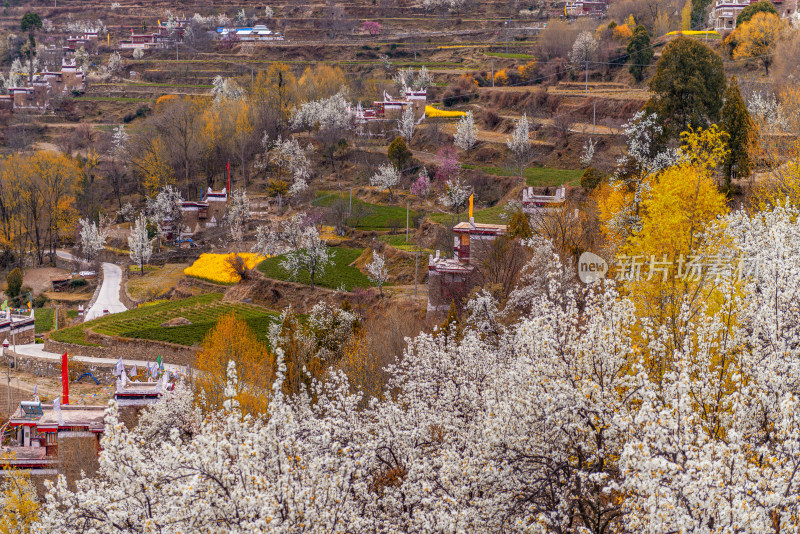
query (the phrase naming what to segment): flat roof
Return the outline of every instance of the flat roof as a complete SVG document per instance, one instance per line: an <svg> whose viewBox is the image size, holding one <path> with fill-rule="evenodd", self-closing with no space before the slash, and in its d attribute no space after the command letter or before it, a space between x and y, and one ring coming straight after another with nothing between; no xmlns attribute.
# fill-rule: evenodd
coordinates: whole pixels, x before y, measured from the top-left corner
<svg viewBox="0 0 800 534"><path fill-rule="evenodd" d="M508 225L480 223L472 223L464 221L466 222L461 222L454 226L453 230L457 232L467 232L471 231L482 232L491 232L493 233L506 232Z"/></svg>
<svg viewBox="0 0 800 534"><path fill-rule="evenodd" d="M42 405L43 415L37 418L24 413L20 405L9 420L10 426L34 426L43 431L54 431L62 427L86 427L95 431L102 431L104 427L105 406L93 405L64 405L60 406L61 418L60 422L58 415L54 412L52 404Z"/></svg>

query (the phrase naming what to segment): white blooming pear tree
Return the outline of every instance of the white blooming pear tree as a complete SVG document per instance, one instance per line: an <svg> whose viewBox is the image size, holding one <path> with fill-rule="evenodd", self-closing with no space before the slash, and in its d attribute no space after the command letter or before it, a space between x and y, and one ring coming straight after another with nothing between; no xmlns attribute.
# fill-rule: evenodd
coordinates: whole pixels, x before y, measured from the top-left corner
<svg viewBox="0 0 800 534"><path fill-rule="evenodd" d="M130 236L128 237L129 255L132 262L140 267L141 274L144 275L144 265L148 263L152 255L153 249L152 241L148 234L148 228L147 219L142 212L136 219L132 228Z"/></svg>
<svg viewBox="0 0 800 534"><path fill-rule="evenodd" d="M389 191L391 204L393 198L393 193L392 189L400 182L400 174L396 167L392 164L383 164L378 170L370 179L370 185L382 190L385 189Z"/></svg>
<svg viewBox="0 0 800 534"><path fill-rule="evenodd" d="M324 240L320 238L319 232L315 225L307 225L299 239L299 247L289 251L281 262L281 266L295 280L300 272L308 272L312 288L314 288L316 279L324 274L325 269L332 261L332 254Z"/></svg>
<svg viewBox="0 0 800 534"><path fill-rule="evenodd" d="M225 217L225 221L229 231L231 239L238 249L243 239L247 224L250 218L250 214L249 203L245 189L241 189L233 192L228 203Z"/></svg>
<svg viewBox="0 0 800 534"><path fill-rule="evenodd" d="M414 134L416 123L413 106L407 105L404 109L402 115L397 121L397 130L400 136L409 144L410 144Z"/></svg>
<svg viewBox="0 0 800 534"><path fill-rule="evenodd" d="M577 290L559 269L559 258L548 247L531 263L547 272L522 279L535 289L516 288L517 302L503 305L481 290L467 308L469 317L451 333L436 329L409 340L404 355L385 369L391 377L384 395L365 404L334 364L324 381L310 380L293 395L283 393L287 370L280 345L288 338L281 325L269 329L277 357L277 374L264 416L244 416L235 399L241 383L229 364L225 408L202 417L193 404L191 388L181 386L147 411L137 428L129 430L120 422L115 402L109 404L97 475L69 487L63 477L47 492L36 532L348 532L434 532L607 534L637 532L714 534L796 532L800 529L800 315L796 304L800 294L800 211L780 207L761 213L737 212L720 221L742 277L722 273L704 307L678 302L683 330L676 332L637 315L636 304L618 291L613 281L599 281ZM351 339L354 315L319 303L309 316L308 346L329 358Z"/></svg>
<svg viewBox="0 0 800 534"><path fill-rule="evenodd" d="M458 214L462 210L470 196L472 191L470 187L463 183L459 177L457 177L447 181L444 193L439 197L439 201L448 209Z"/></svg>
<svg viewBox="0 0 800 534"><path fill-rule="evenodd" d="M385 255L373 250L372 259L366 266L369 278L379 289L381 297L383 295L382 288L388 278L388 271L386 267Z"/></svg>
<svg viewBox="0 0 800 534"><path fill-rule="evenodd" d="M85 218L81 218L79 222L80 229L79 236L81 249L86 257L86 260L90 262L95 258L97 254L104 249L108 233L107 229L98 227L96 223Z"/></svg>
<svg viewBox="0 0 800 534"><path fill-rule="evenodd" d="M511 136L507 139L506 144L512 155L517 171L518 176L522 176L524 170L531 158L532 154L532 146L530 140L530 123L525 113L523 116L516 121L514 129Z"/></svg>
<svg viewBox="0 0 800 534"><path fill-rule="evenodd" d="M468 153L477 143L478 129L474 121L472 111L468 111L458 122L456 127L456 131L454 135L454 145Z"/></svg>
<svg viewBox="0 0 800 534"><path fill-rule="evenodd" d="M157 226L159 236L162 232L165 224L173 226L176 236L180 235L183 216L181 206L183 199L181 194L178 189L168 184L162 188L155 197L148 198L146 202L146 210L148 218Z"/></svg>
<svg viewBox="0 0 800 534"><path fill-rule="evenodd" d="M307 232L307 228L312 224L306 214L296 214L291 217L285 219L277 224L270 226L264 225L257 227L256 238L256 243L252 249L253 252L267 256L271 256L278 255L303 248Z"/></svg>

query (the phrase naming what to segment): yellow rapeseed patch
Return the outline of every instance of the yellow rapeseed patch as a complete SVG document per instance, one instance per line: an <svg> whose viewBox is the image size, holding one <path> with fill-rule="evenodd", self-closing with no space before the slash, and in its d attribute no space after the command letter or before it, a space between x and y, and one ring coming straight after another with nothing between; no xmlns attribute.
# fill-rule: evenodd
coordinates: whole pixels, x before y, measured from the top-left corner
<svg viewBox="0 0 800 534"><path fill-rule="evenodd" d="M668 36L680 35L689 36L706 36L704 35L713 36L719 36L719 33L715 31L673 31L666 34Z"/></svg>
<svg viewBox="0 0 800 534"><path fill-rule="evenodd" d="M446 111L437 109L432 106L426 105L425 108L425 115L428 117L453 118L461 117L466 115L466 113L461 111Z"/></svg>
<svg viewBox="0 0 800 534"><path fill-rule="evenodd" d="M230 284L239 282L241 278L231 267L228 260L238 254L218 254L204 253L193 264L184 270L185 275L207 280L215 283ZM266 258L264 256L252 253L239 253L248 269L252 269Z"/></svg>

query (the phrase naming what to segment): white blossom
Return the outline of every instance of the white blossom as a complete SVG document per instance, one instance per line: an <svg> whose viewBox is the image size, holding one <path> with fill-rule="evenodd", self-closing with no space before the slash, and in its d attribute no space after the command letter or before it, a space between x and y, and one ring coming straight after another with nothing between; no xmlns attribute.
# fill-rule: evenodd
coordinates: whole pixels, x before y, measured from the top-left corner
<svg viewBox="0 0 800 534"><path fill-rule="evenodd" d="M304 191L311 177L311 161L309 157L310 147L303 148L295 138L283 138L279 136L276 141L270 142L266 134L261 144L267 148L266 160L278 169L279 176L283 177L286 173L292 176L292 184L289 189L291 195ZM265 164L261 163L259 168L266 168Z"/></svg>
<svg viewBox="0 0 800 534"><path fill-rule="evenodd" d="M130 137L126 131L124 125L121 124L113 128L112 143L112 147L111 152L115 157L119 157L125 154Z"/></svg>
<svg viewBox="0 0 800 534"><path fill-rule="evenodd" d="M217 75L212 82L212 86L211 93L214 97L214 102L217 104L225 100L238 100L244 97L245 92L235 81L228 78L224 78L220 75Z"/></svg>
<svg viewBox="0 0 800 534"><path fill-rule="evenodd" d="M317 277L322 276L327 266L332 260L330 251L325 242L320 238L318 230L314 225L310 225L305 228L301 237L300 247L288 252L285 257L281 262L281 267L289 273L292 278L296 279L299 272L307 272L311 280L311 287L314 289Z"/></svg>
<svg viewBox="0 0 800 534"><path fill-rule="evenodd" d="M439 197L439 201L447 208L458 213L463 207L471 194L471 188L462 183L461 178L455 178L447 181L445 192Z"/></svg>
<svg viewBox="0 0 800 534"><path fill-rule="evenodd" d="M311 223L305 214L297 214L280 222L272 227L262 226L257 227L256 238L256 243L251 251L266 256L273 256L300 249L304 247L307 233L307 229Z"/></svg>
<svg viewBox="0 0 800 534"><path fill-rule="evenodd" d="M342 91L328 98L303 103L293 111L290 121L292 128L298 129L303 128L312 129L316 127L323 129L348 129L352 127L354 115L347 102Z"/></svg>
<svg viewBox="0 0 800 534"><path fill-rule="evenodd" d="M383 295L382 288L388 277L388 272L386 265L385 256L377 251L373 251L372 255L372 259L366 266L369 278L379 289L381 296Z"/></svg>
<svg viewBox="0 0 800 534"><path fill-rule="evenodd" d="M457 123L456 132L454 135L454 144L458 147L467 152L473 148L477 142L478 130L477 126L474 121L472 111L468 111Z"/></svg>
<svg viewBox="0 0 800 534"><path fill-rule="evenodd" d="M147 220L143 213L139 214L131 230L131 234L128 238L129 254L131 261L136 265L138 265L143 272L144 265L149 262L152 255L153 248L151 240L148 235Z"/></svg>
<svg viewBox="0 0 800 534"><path fill-rule="evenodd" d="M580 162L584 167L588 167L591 163L594 157L596 145L596 142L591 138L583 145L583 150L580 157Z"/></svg>
<svg viewBox="0 0 800 534"><path fill-rule="evenodd" d="M103 228L99 228L97 224L85 218L79 220L80 229L79 236L81 248L88 261L92 261L95 258L96 254L104 249L108 231Z"/></svg>
<svg viewBox="0 0 800 534"><path fill-rule="evenodd" d="M107 66L107 71L112 75L117 73L121 69L122 60L119 52L115 51L109 55Z"/></svg>
<svg viewBox="0 0 800 534"><path fill-rule="evenodd" d="M183 200L182 196L178 189L170 185L163 187L155 197L148 198L146 202L146 209L148 217L154 222L158 229L159 233L162 233L165 223L173 225L177 235L180 233L183 214L181 207Z"/></svg>
<svg viewBox="0 0 800 534"><path fill-rule="evenodd" d="M418 91L425 90L433 84L433 77L426 67L422 66L419 70L415 71L411 68L399 69L393 80L398 89L409 89Z"/></svg>
<svg viewBox="0 0 800 534"><path fill-rule="evenodd" d="M573 44L569 59L571 64L574 66L584 68L593 58L598 46L598 44L592 32L584 31L579 34Z"/></svg>
<svg viewBox="0 0 800 534"><path fill-rule="evenodd" d="M390 203L392 200L393 195L392 188L399 184L400 174L394 165L390 164L384 164L379 169L370 179L370 185L378 188L382 190L387 189L390 194Z"/></svg>
<svg viewBox="0 0 800 534"><path fill-rule="evenodd" d="M523 171L531 156L532 146L530 140L530 124L525 113L516 122L511 136L507 138L506 145L511 152L517 167L518 175L522 176Z"/></svg>
<svg viewBox="0 0 800 534"><path fill-rule="evenodd" d="M397 129L400 136L408 143L410 143L413 137L416 123L413 106L406 105L401 116L397 121Z"/></svg>
<svg viewBox="0 0 800 534"><path fill-rule="evenodd" d="M243 239L245 229L250 218L250 210L249 203L245 189L240 189L233 192L230 196L226 212L225 218L230 234L231 238L237 245L241 243Z"/></svg>

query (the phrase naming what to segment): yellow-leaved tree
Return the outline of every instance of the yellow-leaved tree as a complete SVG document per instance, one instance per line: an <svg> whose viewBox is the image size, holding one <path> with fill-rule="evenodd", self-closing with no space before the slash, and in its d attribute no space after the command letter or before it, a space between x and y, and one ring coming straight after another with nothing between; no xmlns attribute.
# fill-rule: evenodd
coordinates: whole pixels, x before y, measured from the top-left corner
<svg viewBox="0 0 800 534"><path fill-rule="evenodd" d="M265 117L271 115L280 123L285 123L288 119L291 111L298 102L298 90L296 77L290 67L284 63L274 63L264 72L260 72L256 77L253 84L251 98L260 116Z"/></svg>
<svg viewBox="0 0 800 534"><path fill-rule="evenodd" d="M735 258L726 244L720 217L728 212L725 196L719 191L714 172L727 155L727 135L713 126L709 129L682 133L681 162L651 178L651 184L641 204L641 228L627 239L620 249L618 271L624 273L621 290L634 301L639 316L647 319L652 328L667 331L674 344L672 351L681 349L686 322L697 319L700 314L735 313L722 304L725 300L719 292L733 290L720 282L731 274L735 267ZM650 360L652 376L659 377L670 368L671 362L660 355Z"/></svg>
<svg viewBox="0 0 800 534"><path fill-rule="evenodd" d="M148 141L143 157L139 160L134 162L140 176L141 184L146 196L150 197L156 195L160 189L166 185L175 183L173 174L164 143L158 136Z"/></svg>
<svg viewBox="0 0 800 534"><path fill-rule="evenodd" d="M299 80L300 99L307 101L317 100L323 98L327 98L336 94L347 84L345 76L343 72L339 67L322 64L318 64L315 66L306 68Z"/></svg>
<svg viewBox="0 0 800 534"><path fill-rule="evenodd" d="M766 75L769 75L769 68L773 61L776 47L783 31L783 26L778 16L773 13L760 12L755 15L747 22L738 27L731 37L737 44L733 54L735 59L746 58L751 58L760 60L764 66Z"/></svg>
<svg viewBox="0 0 800 534"><path fill-rule="evenodd" d="M692 4L691 0L686 0L681 12L681 31L691 31L691 24Z"/></svg>
<svg viewBox="0 0 800 534"><path fill-rule="evenodd" d="M31 482L29 473L25 470L13 469L5 469L3 478L0 484L0 534L27 534L33 532L33 527L38 517L39 504L34 486ZM5 454L0 459L0 463L4 463L10 459L10 454Z"/></svg>
<svg viewBox="0 0 800 534"><path fill-rule="evenodd" d="M212 330L206 335L202 347L196 358L193 384L197 394L196 399L201 409L206 413L222 408L225 397L228 361L233 361L236 365L236 370L238 379L236 397L244 414L260 414L266 412L271 394L271 389L275 376L275 358L247 324L232 313L220 317Z"/></svg>

